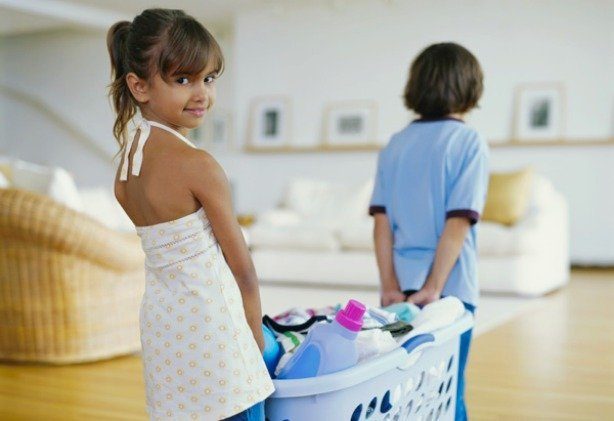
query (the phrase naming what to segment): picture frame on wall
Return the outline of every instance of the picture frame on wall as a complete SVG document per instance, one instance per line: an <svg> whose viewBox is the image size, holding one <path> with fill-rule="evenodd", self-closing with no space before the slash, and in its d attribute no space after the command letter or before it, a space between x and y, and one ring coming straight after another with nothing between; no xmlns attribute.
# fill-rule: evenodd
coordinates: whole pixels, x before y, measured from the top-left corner
<svg viewBox="0 0 614 421"><path fill-rule="evenodd" d="M247 148L254 150L262 150L282 148L289 146L291 112L289 99L284 97L268 97L264 98L258 98L253 101L251 106L250 113L249 134Z"/></svg>
<svg viewBox="0 0 614 421"><path fill-rule="evenodd" d="M360 147L376 145L377 104L373 101L348 101L329 103L325 109L324 122L324 146L330 148L341 147Z"/></svg>
<svg viewBox="0 0 614 421"><path fill-rule="evenodd" d="M560 141L563 136L565 101L565 93L563 85L558 83L543 83L539 84L521 85L516 90L514 129L513 139L517 142L529 142Z"/></svg>

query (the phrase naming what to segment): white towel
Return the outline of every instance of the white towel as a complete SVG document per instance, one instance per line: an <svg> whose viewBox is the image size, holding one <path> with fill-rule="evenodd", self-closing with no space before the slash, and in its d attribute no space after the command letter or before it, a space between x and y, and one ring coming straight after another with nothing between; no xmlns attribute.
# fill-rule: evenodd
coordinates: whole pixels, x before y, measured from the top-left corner
<svg viewBox="0 0 614 421"><path fill-rule="evenodd" d="M463 304L457 297L449 296L426 305L416 316L411 323L414 328L410 334L414 336L421 333L430 332L448 326L461 317L466 312Z"/></svg>
<svg viewBox="0 0 614 421"><path fill-rule="evenodd" d="M358 351L359 357L358 361L361 362L371 357L386 353L398 347L399 345L392 336L390 332L376 329L375 329L361 331L356 338L356 347Z"/></svg>

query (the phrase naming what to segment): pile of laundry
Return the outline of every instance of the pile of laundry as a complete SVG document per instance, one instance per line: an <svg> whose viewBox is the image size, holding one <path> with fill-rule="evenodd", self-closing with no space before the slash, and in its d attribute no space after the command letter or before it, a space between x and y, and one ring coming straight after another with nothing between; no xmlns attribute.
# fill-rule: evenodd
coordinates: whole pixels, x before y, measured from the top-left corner
<svg viewBox="0 0 614 421"><path fill-rule="evenodd" d="M285 378L301 378L322 375L348 368L396 349L411 337L421 333L429 332L450 325L464 314L465 310L461 301L454 297L446 297L421 308L411 303L398 303L383 308L367 307L352 299L344 309L339 305L315 309L293 308L272 318L266 314L263 318L263 326L266 342L264 357L272 377Z"/></svg>

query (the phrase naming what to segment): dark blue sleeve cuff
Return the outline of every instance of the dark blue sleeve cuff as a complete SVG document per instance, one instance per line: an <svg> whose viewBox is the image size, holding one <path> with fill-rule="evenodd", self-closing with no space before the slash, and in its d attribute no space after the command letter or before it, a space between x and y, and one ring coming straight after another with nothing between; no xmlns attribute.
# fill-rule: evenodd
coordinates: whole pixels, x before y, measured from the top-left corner
<svg viewBox="0 0 614 421"><path fill-rule="evenodd" d="M479 213L473 210L467 209L460 209L456 210L451 210L446 213L446 219L454 217L466 217L470 221L471 225L475 224L479 221L480 217Z"/></svg>
<svg viewBox="0 0 614 421"><path fill-rule="evenodd" d="M378 213L386 213L386 209L385 206L381 206L377 205L378 206L370 206L369 209L369 215L373 216L374 215Z"/></svg>

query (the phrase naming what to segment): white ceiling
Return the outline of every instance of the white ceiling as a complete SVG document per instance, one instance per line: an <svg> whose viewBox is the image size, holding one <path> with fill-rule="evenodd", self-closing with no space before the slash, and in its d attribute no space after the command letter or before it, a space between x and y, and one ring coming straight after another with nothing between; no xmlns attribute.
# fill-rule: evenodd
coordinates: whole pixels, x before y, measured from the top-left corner
<svg viewBox="0 0 614 421"><path fill-rule="evenodd" d="M0 0L0 36L4 36L44 31L57 28L76 27L105 30L113 23L122 19L130 20L144 9L155 7L170 8L180 8L203 22L215 31L224 30L230 26L234 15L241 11L257 9L268 9L283 13L284 9L317 5L322 8L343 9L355 7L358 2L370 2L377 1L383 4L391 4L400 0Z"/></svg>
<svg viewBox="0 0 614 421"><path fill-rule="evenodd" d="M236 11L251 7L260 7L273 2L265 0L183 0L179 1L165 0L159 0L155 1L149 0L68 0L81 5L92 6L103 9L109 9L125 13L129 16L133 17L145 9L155 7L181 9L185 11L189 14L203 20L210 22L228 22Z"/></svg>
<svg viewBox="0 0 614 421"><path fill-rule="evenodd" d="M41 31L56 28L75 26L103 29L107 28L114 22L122 18L131 19L144 9L153 7L180 8L207 24L222 28L231 22L233 14L241 10L257 8L265 8L285 6L301 3L309 3L310 0L161 0L154 1L150 0L0 0L0 35L10 35Z"/></svg>
<svg viewBox="0 0 614 421"><path fill-rule="evenodd" d="M0 6L0 35L5 35L25 33L35 31L40 31L50 29L64 24L64 22L44 16L7 9Z"/></svg>

